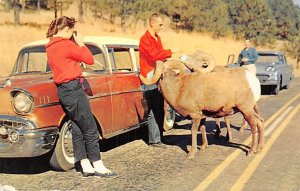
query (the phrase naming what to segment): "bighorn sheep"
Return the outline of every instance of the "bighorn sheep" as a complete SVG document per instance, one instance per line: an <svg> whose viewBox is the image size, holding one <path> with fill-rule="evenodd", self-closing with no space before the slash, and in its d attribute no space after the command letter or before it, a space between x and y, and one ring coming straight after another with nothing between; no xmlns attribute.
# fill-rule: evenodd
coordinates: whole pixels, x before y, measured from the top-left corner
<svg viewBox="0 0 300 191"><path fill-rule="evenodd" d="M205 73L199 72L195 72L186 74L185 71L189 69L179 60L169 60L164 63L162 62L157 62L156 70L152 79L147 79L142 76L140 76L143 83L149 85L155 83L159 80L159 84L163 95L166 100L177 112L183 116L190 116L192 119L192 146L189 154L189 158L193 158L197 151L197 132L201 119L205 116L217 118L227 116L233 114L235 109L236 110L240 111L250 126L252 131L252 145L247 155L253 155L256 151L260 152L264 144L264 131L263 120L254 109L256 103L255 98L259 96L252 90L259 86L260 86L258 79L243 68L233 68L209 70L214 63L215 62L210 62L197 61ZM201 127L202 137L203 143L207 142L205 128ZM257 129L258 131L258 142L257 139Z"/></svg>
<svg viewBox="0 0 300 191"><path fill-rule="evenodd" d="M180 57L180 60L189 68L191 72L197 72L206 73L215 70L221 70L226 68L223 66L215 66L215 62L213 57L211 55L198 50L191 55L184 55ZM227 132L226 138L229 140L233 139L232 138L232 134L230 128L230 124L229 117L225 115L224 120L226 124ZM216 120L216 126L217 130L216 131L215 136L217 136L221 133L220 126L220 121L217 117ZM255 89L257 95L255 99L256 103L259 99L261 94L261 90L259 86L256 87L259 87ZM245 129L246 129L247 125L246 121L244 118L240 130L241 133ZM259 114L257 105L255 105L255 110L257 114L258 112Z"/></svg>

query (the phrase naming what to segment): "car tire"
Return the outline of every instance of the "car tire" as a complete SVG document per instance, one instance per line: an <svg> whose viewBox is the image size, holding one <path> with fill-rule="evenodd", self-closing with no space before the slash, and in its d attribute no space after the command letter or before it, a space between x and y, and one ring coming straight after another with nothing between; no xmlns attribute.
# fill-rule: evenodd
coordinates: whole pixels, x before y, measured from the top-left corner
<svg viewBox="0 0 300 191"><path fill-rule="evenodd" d="M50 161L50 166L56 170L62 171L66 171L71 169L74 168L75 159L74 157L73 150L72 137L70 125L70 121L66 121L62 126L59 137L52 155Z"/></svg>
<svg viewBox="0 0 300 191"><path fill-rule="evenodd" d="M165 131L168 131L173 128L175 121L176 113L174 109L169 106L168 107L167 112L164 116L164 123L163 127Z"/></svg>
<svg viewBox="0 0 300 191"><path fill-rule="evenodd" d="M278 84L276 85L273 91L273 94L278 95L281 89L282 83L282 77L280 77L279 80Z"/></svg>
<svg viewBox="0 0 300 191"><path fill-rule="evenodd" d="M276 85L273 91L274 96L275 95L278 95L280 90L280 85L278 85L280 84Z"/></svg>
<svg viewBox="0 0 300 191"><path fill-rule="evenodd" d="M285 87L285 89L289 89L290 88L291 78Z"/></svg>

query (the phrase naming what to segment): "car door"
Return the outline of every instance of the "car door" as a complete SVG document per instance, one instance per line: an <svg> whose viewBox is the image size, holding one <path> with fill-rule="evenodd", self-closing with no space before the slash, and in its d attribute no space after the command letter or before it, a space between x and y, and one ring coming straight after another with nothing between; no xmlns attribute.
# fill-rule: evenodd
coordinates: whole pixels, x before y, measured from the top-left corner
<svg viewBox="0 0 300 191"><path fill-rule="evenodd" d="M107 49L112 68L111 74L108 79L110 84L111 91L112 97L112 111L113 131L119 131L137 127L140 123L144 121L145 106L144 97L141 88L141 84L138 75L138 70L135 57L134 50L137 50L137 46L125 45L107 45Z"/></svg>
<svg viewBox="0 0 300 191"><path fill-rule="evenodd" d="M108 69L108 65L106 57L104 51L96 45L88 44L87 46L91 51L93 55L94 59L94 65L86 65L82 62L82 67L84 79L83 85L88 97L93 114L100 126L103 137L105 137L113 132L112 111L112 98L110 84L109 80L110 73Z"/></svg>

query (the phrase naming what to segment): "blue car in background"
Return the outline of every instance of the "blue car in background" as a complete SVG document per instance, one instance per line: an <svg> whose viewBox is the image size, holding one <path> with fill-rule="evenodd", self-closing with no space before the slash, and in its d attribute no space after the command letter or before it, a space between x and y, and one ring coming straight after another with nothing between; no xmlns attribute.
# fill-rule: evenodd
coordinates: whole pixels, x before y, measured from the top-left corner
<svg viewBox="0 0 300 191"><path fill-rule="evenodd" d="M277 95L281 89L286 88L284 89L288 89L292 80L294 76L293 73L293 69L292 65L288 64L288 63L285 56L283 52L277 51L258 51L258 58L256 62L256 75L259 80L261 84L262 88L266 88L270 89L273 94ZM229 55L227 63L229 68L230 67L239 67L239 64L235 63L233 65L234 55Z"/></svg>
<svg viewBox="0 0 300 191"><path fill-rule="evenodd" d="M293 69L292 65L289 65L283 52L275 51L259 51L258 54L259 55L256 64L257 71L256 75L258 78L261 84L261 86L268 86L272 88L272 93L276 95L278 94L280 90L284 88L288 89L293 78Z"/></svg>

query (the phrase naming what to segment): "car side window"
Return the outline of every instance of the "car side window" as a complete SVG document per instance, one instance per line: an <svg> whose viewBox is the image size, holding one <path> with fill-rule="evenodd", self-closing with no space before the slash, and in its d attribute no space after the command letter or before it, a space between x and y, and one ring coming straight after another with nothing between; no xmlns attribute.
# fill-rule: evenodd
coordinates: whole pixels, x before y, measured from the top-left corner
<svg viewBox="0 0 300 191"><path fill-rule="evenodd" d="M100 48L96 46L92 45L86 45L92 53L94 58L94 63L93 65L89 65L87 64L81 63L81 68L82 66L83 71L88 72L105 72L106 68L106 64L107 66L104 55Z"/></svg>
<svg viewBox="0 0 300 191"><path fill-rule="evenodd" d="M41 73L47 72L51 71L50 70L47 63L47 56L45 52L41 52L27 51L29 52L24 51L23 54L20 55L19 60L19 72L24 73L43 72Z"/></svg>
<svg viewBox="0 0 300 191"><path fill-rule="evenodd" d="M130 48L128 47L108 47L109 58L112 64L112 70L115 72L133 72L134 70L133 64L132 61L130 54Z"/></svg>

